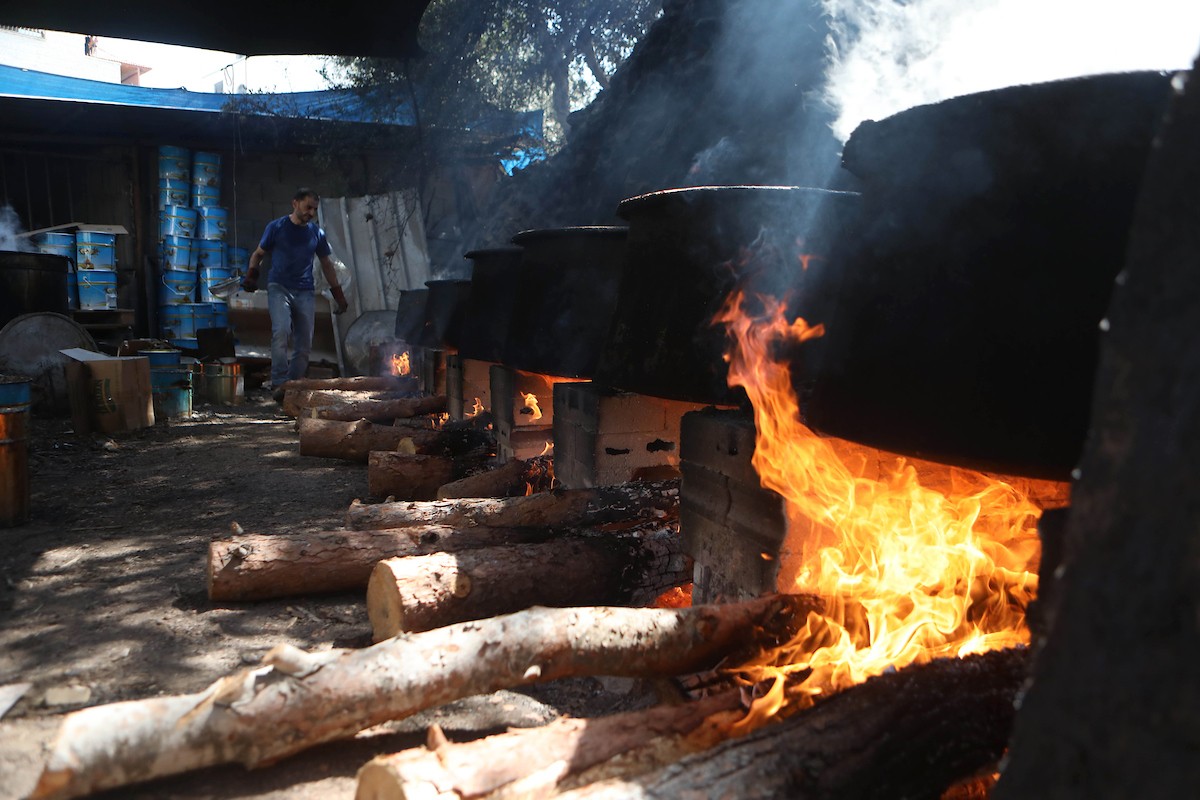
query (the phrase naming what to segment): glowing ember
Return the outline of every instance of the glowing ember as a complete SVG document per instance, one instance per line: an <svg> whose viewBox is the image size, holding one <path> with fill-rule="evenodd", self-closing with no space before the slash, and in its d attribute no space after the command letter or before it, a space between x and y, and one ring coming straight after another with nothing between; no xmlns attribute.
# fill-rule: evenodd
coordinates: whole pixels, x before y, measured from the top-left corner
<svg viewBox="0 0 1200 800"><path fill-rule="evenodd" d="M535 394L521 392L524 402L524 407L520 413L527 414L532 414L532 420L538 420L542 418L542 413L538 405L538 400Z"/></svg>
<svg viewBox="0 0 1200 800"><path fill-rule="evenodd" d="M795 585L781 590L820 595L828 605L824 615L812 614L797 638L743 670L752 681L774 681L766 695L757 701L746 724L777 711L786 701L801 702L854 685L886 670L945 656L959 656L1026 643L1025 608L1036 592L1039 549L1035 525L1041 511L1010 485L970 472L970 491L951 498L919 484L914 467L899 458L894 469L877 480L866 478L837 456L832 446L802 424L787 364L772 359L773 346L782 340L802 341L822 335L821 326L810 327L802 318L788 324L781 301L761 297L762 313L748 314L744 296L737 293L716 316L734 342L729 361L729 384L744 386L753 406L757 435L753 464L764 486L783 495L788 509L789 539L781 553L781 563L791 561L784 573Z"/></svg>
<svg viewBox="0 0 1200 800"><path fill-rule="evenodd" d="M467 418L476 416L484 410L484 407L479 397L475 397L474 399L472 408L466 413Z"/></svg>
<svg viewBox="0 0 1200 800"><path fill-rule="evenodd" d="M408 351L401 353L392 355L391 363L392 374L395 376L406 376L410 374L411 370L410 356Z"/></svg>

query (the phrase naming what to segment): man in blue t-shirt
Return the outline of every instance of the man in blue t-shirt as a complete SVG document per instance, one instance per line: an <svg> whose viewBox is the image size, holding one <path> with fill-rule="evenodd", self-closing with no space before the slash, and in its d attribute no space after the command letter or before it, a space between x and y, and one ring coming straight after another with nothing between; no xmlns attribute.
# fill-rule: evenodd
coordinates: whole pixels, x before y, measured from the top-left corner
<svg viewBox="0 0 1200 800"><path fill-rule="evenodd" d="M347 311L348 303L340 286L325 233L314 221L320 198L312 189L302 188L293 197L291 214L272 221L267 225L259 244L249 259L248 272L241 286L248 292L257 291L260 265L267 254L271 253L271 266L267 276L269 309L271 321L271 387L278 394L286 380L304 377L307 370L315 323L315 289L313 275L313 256L317 257L328 283L339 314ZM293 343L290 360L288 353L289 337Z"/></svg>

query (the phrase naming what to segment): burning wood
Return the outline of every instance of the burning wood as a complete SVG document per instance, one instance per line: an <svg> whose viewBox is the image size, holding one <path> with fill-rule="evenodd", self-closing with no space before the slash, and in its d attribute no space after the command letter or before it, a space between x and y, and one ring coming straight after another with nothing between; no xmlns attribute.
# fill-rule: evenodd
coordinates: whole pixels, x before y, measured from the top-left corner
<svg viewBox="0 0 1200 800"><path fill-rule="evenodd" d="M727 692L685 704L656 706L649 709L594 719L562 718L539 728L519 729L467 743L442 742L373 759L358 772L357 800L434 796L456 800L497 796L500 792L519 792L522 798L552 797L558 787L585 780L590 769L600 766L607 775L617 768L612 760L630 756L635 764L642 765L651 757L659 764L664 753L672 760L708 748L743 712L738 692Z"/></svg>
<svg viewBox="0 0 1200 800"><path fill-rule="evenodd" d="M561 537L537 544L516 544L383 560L374 567L367 588L367 608L376 642L403 632L424 631L458 622L515 612L536 605L555 607L597 605L649 605L660 593L691 581L691 560L681 554L676 530L658 527L642 532Z"/></svg>
<svg viewBox="0 0 1200 800"><path fill-rule="evenodd" d="M554 478L552 458L536 457L525 460L511 460L500 466L475 473L443 485L437 492L437 499L444 500L463 498L497 498L528 495L548 491L552 488Z"/></svg>
<svg viewBox="0 0 1200 800"><path fill-rule="evenodd" d="M66 716L31 798L69 798L217 764L239 761L249 767L266 765L320 743L349 737L364 729L464 697L533 683L578 675L671 676L708 668L727 658L741 658L791 636L800 620L819 605L810 597L771 596L743 603L678 610L606 608L534 609L492 619L461 624L385 641L364 650L337 650L312 655L286 645L275 648L260 665L231 674L198 693L95 706Z"/></svg>
<svg viewBox="0 0 1200 800"><path fill-rule="evenodd" d="M503 528L540 527L555 529L607 525L635 520L655 519L667 521L677 518L679 501L679 481L638 482L590 489L558 490L521 497L498 499L458 500L451 502L392 502L367 505L355 500L346 513L346 527L361 530L432 524L466 527L495 526Z"/></svg>

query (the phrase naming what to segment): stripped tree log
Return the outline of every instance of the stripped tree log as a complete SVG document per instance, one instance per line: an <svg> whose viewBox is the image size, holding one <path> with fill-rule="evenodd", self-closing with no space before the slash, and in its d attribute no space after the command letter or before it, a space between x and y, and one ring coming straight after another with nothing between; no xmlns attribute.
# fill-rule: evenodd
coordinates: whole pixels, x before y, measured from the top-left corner
<svg viewBox="0 0 1200 800"><path fill-rule="evenodd" d="M217 764L239 762L255 768L321 743L349 737L364 729L468 696L572 676L605 675L638 677L671 676L709 668L728 658L736 663L790 638L820 602L811 597L773 595L739 603L679 610L607 608L537 609L388 640L368 648L308 654L289 646L278 646L265 657L263 666L242 669L196 694L153 698L91 707L65 716L32 798L70 798Z"/></svg>
<svg viewBox="0 0 1200 800"><path fill-rule="evenodd" d="M550 490L553 479L552 458L538 457L525 460L513 459L496 468L488 469L458 479L440 487L437 493L437 500L493 497L493 498L521 496Z"/></svg>
<svg viewBox="0 0 1200 800"><path fill-rule="evenodd" d="M670 521L678 518L679 500L679 480L639 482L584 489L558 489L528 496L499 499L460 499L455 501L363 503L355 499L346 513L346 527L361 530L436 524L459 527L478 526L494 526L504 528L532 527L558 529L631 524L648 520Z"/></svg>
<svg viewBox="0 0 1200 800"><path fill-rule="evenodd" d="M352 401L314 407L308 410L308 415L320 419L351 421L359 419L366 419L377 422L389 422L398 418L414 417L428 414L445 413L447 405L445 394L427 397Z"/></svg>
<svg viewBox="0 0 1200 800"><path fill-rule="evenodd" d="M400 391L378 391L319 389L287 389L284 393L284 398L281 406L283 413L296 418L308 415L316 408L355 402L376 401L400 399L413 399L411 393Z"/></svg>
<svg viewBox="0 0 1200 800"><path fill-rule="evenodd" d="M459 529L442 525L424 525L392 530L360 531L327 531L307 533L247 534L212 541L209 546L207 568L209 599L218 602L231 602L348 591L365 591L372 571L380 560L396 557L424 555L437 552L453 553L498 545L540 542L559 534L547 529L506 529L486 527Z"/></svg>
<svg viewBox="0 0 1200 800"><path fill-rule="evenodd" d="M329 390L352 391L402 391L411 390L415 385L415 380L409 377L389 376L353 376L349 377L323 379L315 378L302 378L290 380L283 384L284 391L293 390Z"/></svg>
<svg viewBox="0 0 1200 800"><path fill-rule="evenodd" d="M735 797L747 800L825 800L830 797L881 800L902 797L939 798L950 787L985 770L992 771L1005 751L1015 716L1015 699L1028 675L1028 649L1020 648L957 659L940 659L875 678L840 693L786 719L639 777L600 781L556 796L576 800L641 800L682 797Z"/></svg>
<svg viewBox="0 0 1200 800"><path fill-rule="evenodd" d="M411 500L435 500L439 488L454 479L457 467L455 459L443 456L376 451L368 455L368 491L371 496L378 497L392 496L397 498Z"/></svg>
<svg viewBox="0 0 1200 800"><path fill-rule="evenodd" d="M367 587L367 609L376 642L400 633L425 631L451 624L500 615L535 606L647 605L667 589L688 583L692 575L692 561L680 550L680 538L673 529L656 528L645 532L562 537L536 544L518 544L382 560L374 568Z"/></svg>
<svg viewBox="0 0 1200 800"><path fill-rule="evenodd" d="M300 455L333 458L365 463L371 451L387 451L414 454L468 457L476 453L481 460L495 453L495 440L492 432L463 426L415 427L403 424L395 425L383 425L363 419L352 421L328 420L301 417L297 423ZM413 418L405 418L405 423Z"/></svg>
<svg viewBox="0 0 1200 800"><path fill-rule="evenodd" d="M298 421L299 453L303 456L334 458L363 463L367 462L369 453L373 451L404 451L401 445L407 441L412 453L423 453L436 446L441 438L440 432L432 429L416 429L399 426L377 424L364 419L351 422L302 418Z"/></svg>
<svg viewBox="0 0 1200 800"><path fill-rule="evenodd" d="M658 755L668 751L674 759L711 747L744 712L739 693L729 691L690 703L666 705L594 719L560 718L543 727L519 729L465 743L439 742L433 749L417 748L375 758L358 771L356 800L403 800L436 796L445 800L468 800L492 796L498 792L525 798L551 797L559 786L586 779L588 770L599 765L612 772L607 762L615 758L642 760L649 752Z"/></svg>

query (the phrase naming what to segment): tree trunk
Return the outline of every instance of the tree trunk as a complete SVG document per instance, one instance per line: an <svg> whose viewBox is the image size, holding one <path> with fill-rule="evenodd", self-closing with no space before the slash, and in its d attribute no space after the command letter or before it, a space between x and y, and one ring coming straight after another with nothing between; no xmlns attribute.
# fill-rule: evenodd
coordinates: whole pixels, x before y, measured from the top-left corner
<svg viewBox="0 0 1200 800"><path fill-rule="evenodd" d="M289 389L284 391L284 398L281 408L284 413L295 418L312 415L316 408L353 403L403 399L414 400L409 393L398 391L374 391L323 389Z"/></svg>
<svg viewBox="0 0 1200 800"><path fill-rule="evenodd" d="M283 533L264 535L247 534L210 542L207 565L209 599L215 602L249 601L297 595L366 590L372 570L379 561L395 557L457 552L500 545L541 542L558 534L546 529L525 528L520 530L484 527L458 529L442 525L419 525L401 529L368 531L333 531L295 534Z"/></svg>
<svg viewBox="0 0 1200 800"><path fill-rule="evenodd" d="M350 377L323 379L313 378L300 378L287 381L283 386L284 390L327 390L352 391L395 391L399 392L409 390L416 383L412 378L385 376L356 376Z"/></svg>
<svg viewBox="0 0 1200 800"><path fill-rule="evenodd" d="M389 496L410 500L435 500L439 488L453 479L455 472L455 460L450 457L375 451L368 455L368 493L376 498Z"/></svg>
<svg viewBox="0 0 1200 800"><path fill-rule="evenodd" d="M367 419L374 422L390 422L398 418L414 417L429 414L444 413L447 407L445 394L420 398L387 399L354 401L313 407L308 414L319 419L350 421L361 419Z"/></svg>
<svg viewBox="0 0 1200 800"><path fill-rule="evenodd" d="M335 650L312 655L284 645L269 653L261 667L248 668L221 679L200 693L94 706L65 716L32 798L68 798L222 763L240 762L252 767L266 764L324 742L350 737L366 728L464 697L571 676L600 675L645 677L677 675L712 667L726 658L738 664L756 652L794 634L810 611L821 608L818 601L804 596L769 596L740 603L679 610L605 608L533 609L508 616L466 623L385 641L364 650Z"/></svg>
<svg viewBox="0 0 1200 800"><path fill-rule="evenodd" d="M528 799L554 796L556 787L582 778L591 767L602 766L606 772L613 768L605 763L617 757L641 763L648 753L668 753L676 759L713 745L712 738L744 714L738 692L725 692L686 704L666 705L594 719L561 718L539 728L515 729L471 742L441 744L434 749L416 748L372 759L358 773L356 800L399 800L429 797L462 800L489 797L500 791Z"/></svg>
<svg viewBox="0 0 1200 800"><path fill-rule="evenodd" d="M562 489L513 498L420 502L393 502L370 504L354 501L346 513L346 527L358 530L402 527L412 525L437 524L460 527L486 525L506 528L533 527L554 529L591 527L654 520L669 521L678 518L680 481L676 480L626 483L614 486L566 490Z"/></svg>
<svg viewBox="0 0 1200 800"><path fill-rule="evenodd" d="M496 616L536 606L647 605L664 591L691 581L692 561L681 553L678 534L674 530L657 528L648 532L564 537L536 544L516 544L457 552L381 560L370 575L367 591L367 609L376 642L403 632L424 631L459 622Z"/></svg>
<svg viewBox="0 0 1200 800"><path fill-rule="evenodd" d="M351 422L302 418L298 421L299 455L328 458L334 458L363 463L367 462L370 451L409 451L401 448L401 443L409 439L412 452L423 453L436 446L441 439L440 431L378 424L362 419Z"/></svg>
<svg viewBox="0 0 1200 800"><path fill-rule="evenodd" d="M525 460L512 460L498 467L473 474L448 483L438 489L437 500L475 498L496 498L521 496L549 490L553 479L552 460L542 457Z"/></svg>
<svg viewBox="0 0 1200 800"><path fill-rule="evenodd" d="M940 659L875 678L820 702L780 723L770 725L640 777L600 782L556 796L573 800L641 800L686 797L736 797L740 800L796 800L938 798L950 787L985 770L994 770L1006 747L1015 714L1015 699L1027 677L1028 649L1021 648L958 659Z"/></svg>

